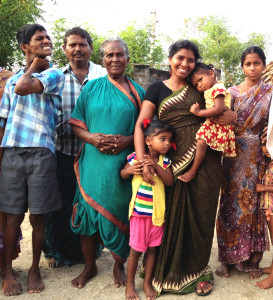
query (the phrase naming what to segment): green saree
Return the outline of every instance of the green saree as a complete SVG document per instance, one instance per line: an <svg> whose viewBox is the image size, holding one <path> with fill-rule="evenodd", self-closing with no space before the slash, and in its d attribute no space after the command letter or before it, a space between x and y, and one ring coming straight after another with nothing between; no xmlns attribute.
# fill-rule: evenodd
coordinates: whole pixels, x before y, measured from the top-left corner
<svg viewBox="0 0 273 300"><path fill-rule="evenodd" d="M126 158L128 154L132 153L134 147L129 147L115 155L101 153L94 145L85 143L77 157L74 166L78 185L76 194L74 200L74 207L72 218L71 227L74 233L89 236L98 233L105 247L109 249L117 259L126 260L129 254L129 243L128 239L129 231L128 210L131 197L131 183L130 179L126 180L120 178L120 171L126 162ZM135 123L137 119L140 105L144 95L144 89L134 82L128 79L133 95L129 95L113 82L106 76L105 77L90 81L86 85L81 93L69 122L85 129L92 133L117 134L128 136L133 135Z"/></svg>
<svg viewBox="0 0 273 300"><path fill-rule="evenodd" d="M166 204L165 230L156 263L153 282L153 287L159 294L164 292L182 294L190 293L194 291L198 282L213 280L213 273L208 265L211 249L214 231L215 219L222 176L222 171L219 152L208 149L206 155L198 171L196 178L188 183L176 180L173 186L167 189ZM195 135L200 126L202 120L190 113L190 108L192 104L198 102L200 107L204 107L204 100L201 94L191 86L187 85L180 90L166 98L161 102L158 108L158 118L168 123L174 127L176 132L176 136L175 140L177 147L177 151L168 152L168 155L172 161L172 168L176 179L182 173L186 171L193 159L195 151L196 145Z"/></svg>

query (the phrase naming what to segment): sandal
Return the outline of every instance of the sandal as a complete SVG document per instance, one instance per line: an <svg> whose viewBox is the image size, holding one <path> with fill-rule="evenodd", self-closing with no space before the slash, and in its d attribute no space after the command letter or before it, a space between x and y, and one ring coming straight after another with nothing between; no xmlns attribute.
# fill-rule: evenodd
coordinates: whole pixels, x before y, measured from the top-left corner
<svg viewBox="0 0 273 300"><path fill-rule="evenodd" d="M195 291L198 296L205 296L210 294L213 288L212 288L208 291L207 292L203 292L203 288L207 283L211 283L208 281L206 282L198 282L197 285L199 284L199 285L202 290L202 291L201 293L197 291L197 286L195 290Z"/></svg>

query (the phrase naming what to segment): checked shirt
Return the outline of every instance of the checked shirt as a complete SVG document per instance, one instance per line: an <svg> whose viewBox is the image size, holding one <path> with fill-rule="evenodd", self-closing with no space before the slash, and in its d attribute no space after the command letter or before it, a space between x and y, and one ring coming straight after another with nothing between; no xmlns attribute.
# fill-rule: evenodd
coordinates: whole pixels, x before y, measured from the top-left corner
<svg viewBox="0 0 273 300"><path fill-rule="evenodd" d="M33 73L32 76L40 80L44 87L43 92L38 94L33 93L25 96L20 96L14 92L15 86L20 77L25 73L21 70L9 79L6 85L4 94L0 106L0 127L5 128L5 131L1 146L6 148L15 147L45 147L49 149L54 153L55 151L55 145L57 137L56 130L58 110L61 102L61 95L64 83L64 76L61 70L56 68L51 68L39 73Z"/></svg>
<svg viewBox="0 0 273 300"><path fill-rule="evenodd" d="M73 73L69 64L62 68L62 70L65 76L65 83L62 96L62 108L59 112L58 120L57 133L58 135L56 149L57 150L67 155L76 156L80 149L81 144L81 140L75 137L68 122L70 118L75 106L80 93L87 82L94 79L105 76L107 73L106 69L90 61L89 64L89 71L81 85Z"/></svg>

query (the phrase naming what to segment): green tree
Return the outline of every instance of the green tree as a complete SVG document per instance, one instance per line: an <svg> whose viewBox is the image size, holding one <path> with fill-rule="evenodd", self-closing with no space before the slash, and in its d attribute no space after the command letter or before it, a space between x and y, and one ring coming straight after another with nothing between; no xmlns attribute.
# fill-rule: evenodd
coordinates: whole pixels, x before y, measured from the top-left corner
<svg viewBox="0 0 273 300"><path fill-rule="evenodd" d="M240 57L245 48L252 45L256 45L262 48L266 51L267 47L266 37L262 34L254 33L249 34L245 41L244 41L231 31L227 24L227 20L218 16L211 16L207 17L190 19L185 19L185 27L182 35L187 38L190 38L198 44L202 58L202 61L213 64L215 68L220 69L222 73L222 78L227 87L239 83L243 80L243 73L240 64Z"/></svg>
<svg viewBox="0 0 273 300"><path fill-rule="evenodd" d="M93 47L94 51L91 58L94 63L100 64L99 51L99 47L102 42L105 38L104 36L100 36L96 33L94 29L89 23L85 23L81 25L77 21L77 24L69 22L64 18L62 18L57 20L52 23L51 32L51 36L54 45L53 50L52 60L57 66L62 67L68 63L67 57L65 55L62 48L64 36L66 31L76 26L79 26L89 32L93 42Z"/></svg>
<svg viewBox="0 0 273 300"><path fill-rule="evenodd" d="M137 25L135 21L129 25L123 30L119 32L119 36L127 43L129 49L130 55L130 62L127 68L127 73L131 78L133 74L133 64L143 64L153 66L161 64L166 55L164 50L160 43L159 37L156 37L154 25L152 20L148 20L141 26Z"/></svg>
<svg viewBox="0 0 273 300"><path fill-rule="evenodd" d="M41 16L43 12L41 8L42 4L42 0L0 0L0 66L7 68L11 68L14 64L19 63L22 58L22 54L21 54L17 45L16 37L16 33L20 27L28 23L32 23L36 21Z"/></svg>

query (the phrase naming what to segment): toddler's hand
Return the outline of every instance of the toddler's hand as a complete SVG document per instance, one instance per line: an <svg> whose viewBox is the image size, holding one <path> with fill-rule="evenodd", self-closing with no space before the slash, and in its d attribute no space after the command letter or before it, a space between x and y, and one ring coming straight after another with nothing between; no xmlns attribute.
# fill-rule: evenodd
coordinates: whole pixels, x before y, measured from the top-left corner
<svg viewBox="0 0 273 300"><path fill-rule="evenodd" d="M198 116L200 109L200 107L198 103L196 103L192 105L190 109L190 112L197 116Z"/></svg>

